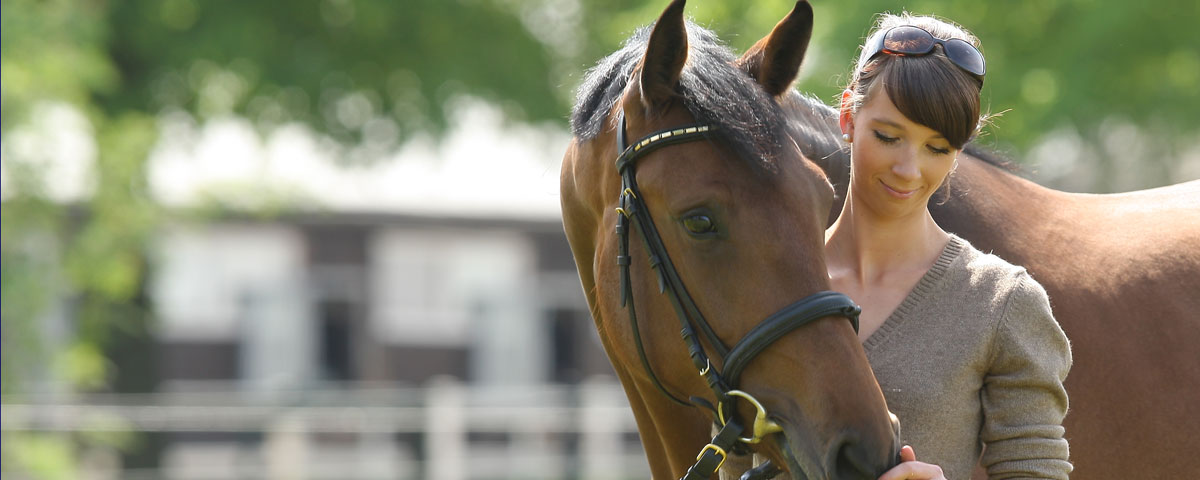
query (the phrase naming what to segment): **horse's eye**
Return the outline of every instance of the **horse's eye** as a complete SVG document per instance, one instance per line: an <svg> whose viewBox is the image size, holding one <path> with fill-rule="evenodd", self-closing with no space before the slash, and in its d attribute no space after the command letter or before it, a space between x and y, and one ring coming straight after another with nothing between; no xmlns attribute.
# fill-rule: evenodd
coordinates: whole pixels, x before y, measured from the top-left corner
<svg viewBox="0 0 1200 480"><path fill-rule="evenodd" d="M710 216L701 214L695 214L686 217L682 220L684 225L692 234L708 234L716 231L716 224Z"/></svg>

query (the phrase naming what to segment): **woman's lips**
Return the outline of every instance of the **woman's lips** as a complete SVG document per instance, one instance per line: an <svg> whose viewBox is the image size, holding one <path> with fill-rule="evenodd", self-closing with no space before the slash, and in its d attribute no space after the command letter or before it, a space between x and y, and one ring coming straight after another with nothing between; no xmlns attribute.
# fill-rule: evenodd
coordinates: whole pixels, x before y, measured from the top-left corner
<svg viewBox="0 0 1200 480"><path fill-rule="evenodd" d="M881 180L880 179L880 183L889 194L894 197L901 199L906 199L912 197L920 189L904 190L894 188L890 186L886 183Z"/></svg>

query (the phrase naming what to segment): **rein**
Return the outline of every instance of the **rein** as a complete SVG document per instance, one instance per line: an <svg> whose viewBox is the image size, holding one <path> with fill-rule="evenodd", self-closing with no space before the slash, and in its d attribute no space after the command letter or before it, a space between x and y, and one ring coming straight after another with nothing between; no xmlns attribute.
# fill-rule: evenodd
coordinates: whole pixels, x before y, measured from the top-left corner
<svg viewBox="0 0 1200 480"><path fill-rule="evenodd" d="M860 309L850 298L840 293L829 291L818 292L787 306L764 319L731 348L727 347L716 334L695 303L670 259L649 211L641 197L636 182L636 161L653 151L671 145L707 139L714 128L700 123L652 132L631 145L627 143L625 118L622 113L618 124L616 169L622 178L622 189L617 210L618 264L621 270L621 305L627 308L638 353L642 364L657 389L675 403L686 406L701 406L714 412L714 421L720 431L700 452L695 463L680 480L709 479L725 461L729 452L748 453L744 444L757 444L767 435L782 431L782 427L768 418L764 406L749 393L736 389L741 374L751 360L771 344L793 330L823 317L837 315L848 317L857 333ZM682 339L687 346L692 363L714 393L718 405L693 395L688 402L669 392L654 372L645 353L633 300L630 269L629 240L631 220L640 233L649 257L649 265L657 274L659 292L668 294L680 322ZM739 398L751 402L757 412L752 424L752 437L740 437L744 427L732 404ZM718 371L695 332L697 328L724 363L722 371ZM741 478L770 478L780 472L776 467L754 469Z"/></svg>

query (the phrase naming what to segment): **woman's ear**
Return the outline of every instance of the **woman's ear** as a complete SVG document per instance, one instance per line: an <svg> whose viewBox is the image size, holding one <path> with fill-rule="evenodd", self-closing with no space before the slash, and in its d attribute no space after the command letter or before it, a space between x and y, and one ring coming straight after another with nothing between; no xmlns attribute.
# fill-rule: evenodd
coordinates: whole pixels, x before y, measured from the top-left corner
<svg viewBox="0 0 1200 480"><path fill-rule="evenodd" d="M853 138L853 115L852 111L853 107L852 103L853 93L850 89L845 89L842 94L839 111L839 125L843 135Z"/></svg>

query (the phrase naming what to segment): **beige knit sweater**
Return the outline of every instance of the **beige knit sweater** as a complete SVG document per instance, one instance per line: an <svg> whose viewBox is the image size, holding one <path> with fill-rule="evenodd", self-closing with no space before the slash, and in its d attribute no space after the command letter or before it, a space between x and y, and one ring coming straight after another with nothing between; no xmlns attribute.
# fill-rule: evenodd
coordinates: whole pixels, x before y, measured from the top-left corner
<svg viewBox="0 0 1200 480"><path fill-rule="evenodd" d="M1063 383L1072 361L1068 340L1053 318L1046 291L1021 268L1016 267L995 256L982 253L955 235L932 267L897 308L863 345L891 411L900 418L902 443L912 445L919 460L941 466L948 480L966 480L980 460L992 479L1033 478L1066 479L1071 470L1062 422L1069 405Z"/></svg>
<svg viewBox="0 0 1200 480"><path fill-rule="evenodd" d="M992 479L1067 479L1072 468L1062 425L1068 404L1063 384L1072 361L1068 340L1052 315L1046 291L1023 270L993 255L983 253L954 235L937 260L898 307L863 345L891 411L900 418L902 444L912 445L919 461L940 465L948 480L969 480L976 463L982 463ZM733 457L721 471L721 479L737 478L747 467L762 460Z"/></svg>

